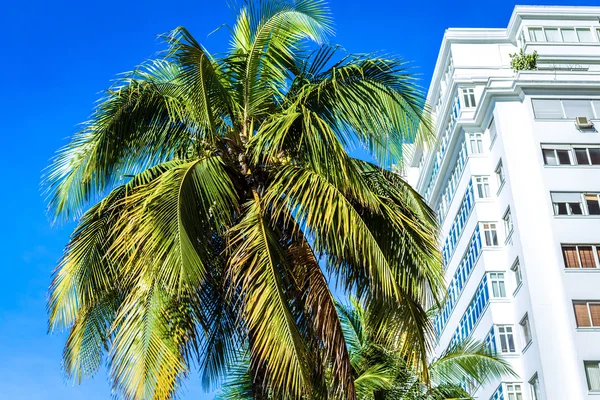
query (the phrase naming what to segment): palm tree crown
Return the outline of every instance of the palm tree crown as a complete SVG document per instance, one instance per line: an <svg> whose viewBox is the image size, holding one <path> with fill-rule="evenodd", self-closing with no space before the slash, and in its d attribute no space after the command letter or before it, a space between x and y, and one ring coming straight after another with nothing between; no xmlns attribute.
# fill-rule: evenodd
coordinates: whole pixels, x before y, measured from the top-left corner
<svg viewBox="0 0 600 400"><path fill-rule="evenodd" d="M424 139L428 131L423 99L404 63L396 58L367 55L338 57L339 49L325 44L333 31L329 11L321 0L254 0L241 7L231 35L231 49L222 56L212 56L182 27L166 36L168 50L164 57L142 64L110 87L87 123L58 154L46 177L51 212L61 218L80 218L53 277L48 306L51 329L70 329L64 352L66 374L78 381L95 374L105 355L111 382L124 399L171 399L191 367L199 365L205 387L211 387L235 357L242 343L248 343L254 386L282 398L314 397L323 390L333 397L355 399L353 372L338 313L325 276L362 299L388 305L390 312L401 313L415 346L404 350L411 362L424 363L431 326L424 309L438 300L443 287L434 217L424 201L396 174L381 167L402 157L402 144ZM370 163L348 156L348 147L360 143L378 162ZM323 389L324 375L331 375L334 389Z"/></svg>

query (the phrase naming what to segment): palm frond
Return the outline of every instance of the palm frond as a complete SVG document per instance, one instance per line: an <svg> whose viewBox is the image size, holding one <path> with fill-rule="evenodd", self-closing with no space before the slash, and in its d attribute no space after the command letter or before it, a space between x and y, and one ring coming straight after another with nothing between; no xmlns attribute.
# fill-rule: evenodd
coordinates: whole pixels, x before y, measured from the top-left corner
<svg viewBox="0 0 600 400"><path fill-rule="evenodd" d="M508 376L516 377L515 373L507 362L493 354L485 343L471 340L467 340L459 343L445 351L442 355L431 363L430 368L433 380L441 384L452 384L459 385L464 381L465 377L469 377L481 384L486 384L492 380Z"/></svg>
<svg viewBox="0 0 600 400"><path fill-rule="evenodd" d="M233 279L241 288L244 298L244 313L247 326L252 333L250 345L251 357L258 367L266 369L268 385L281 393L297 398L302 397L310 389L309 356L306 344L291 313L290 306L283 290L282 277L282 269L287 267L283 248L279 242L279 237L270 227L265 218L265 212L261 200L256 199L246 205L246 215L236 228L237 234L234 241L237 247L231 258Z"/></svg>
<svg viewBox="0 0 600 400"><path fill-rule="evenodd" d="M123 398L127 400L154 399L163 400L172 398L182 379L189 369L180 351L180 345L170 329L172 323L169 318L170 296L150 277L146 276L139 281L137 286L130 293L120 309L113 325L114 335L113 345L110 351L110 373L114 389L122 394Z"/></svg>
<svg viewBox="0 0 600 400"><path fill-rule="evenodd" d="M390 162L402 162L402 145L408 143L432 141L432 124L426 104L423 91L417 86L415 77L409 70L405 62L397 58L372 55L346 57L327 70L321 72L314 77L315 73L300 75L292 85L290 93L310 109L317 113L333 127L338 135L349 143L362 143L365 147L381 163L388 166ZM310 85L305 83L305 79L310 79Z"/></svg>
<svg viewBox="0 0 600 400"><path fill-rule="evenodd" d="M306 305L307 311L310 312L315 334L324 350L325 359L331 364L330 374L334 392L342 398L352 399L356 396L354 386L352 366L344 338L344 334L334 299L322 270L309 244L301 234L298 240L287 249L290 264L294 265L295 275L300 282L304 282L301 287L307 287ZM298 270L302 271L299 275Z"/></svg>
<svg viewBox="0 0 600 400"><path fill-rule="evenodd" d="M79 217L82 207L113 185L122 182L125 175L138 173L149 167L168 160L178 153L186 153L193 140L194 131L189 122L189 113L180 97L179 67L162 59L146 63L117 81L107 92L96 108L90 121L86 123L81 131L75 134L70 143L59 151L45 178L50 210L58 217Z"/></svg>
<svg viewBox="0 0 600 400"><path fill-rule="evenodd" d="M189 162L182 162L146 185L141 186L121 200L125 211L118 222L115 239L111 249L115 258L119 260L123 274L123 279L134 284L137 279L147 273L152 274L162 287L172 295L180 295L192 293L202 284L206 271L206 260L212 259L211 240L214 234L221 232L231 219L237 208L237 196L232 181L219 157L209 157Z"/></svg>

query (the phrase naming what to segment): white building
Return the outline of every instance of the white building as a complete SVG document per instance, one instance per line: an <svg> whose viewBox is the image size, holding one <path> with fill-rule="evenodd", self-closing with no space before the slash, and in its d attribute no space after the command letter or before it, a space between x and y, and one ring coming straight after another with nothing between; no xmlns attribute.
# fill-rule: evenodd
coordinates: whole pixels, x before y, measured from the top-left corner
<svg viewBox="0 0 600 400"><path fill-rule="evenodd" d="M514 11L506 29L448 29L444 36L428 97L435 114L438 143L429 149L417 148L410 164L409 177L439 215L449 300L435 322L439 335L438 354L456 340L469 337L487 341L510 362L519 376L477 388L475 395L480 399L538 399L559 400L600 399L600 63L600 7L518 7ZM511 55L521 49L528 54L538 52L537 70L514 73L510 66ZM596 127L586 127L585 120L576 125L576 117L587 117Z"/></svg>

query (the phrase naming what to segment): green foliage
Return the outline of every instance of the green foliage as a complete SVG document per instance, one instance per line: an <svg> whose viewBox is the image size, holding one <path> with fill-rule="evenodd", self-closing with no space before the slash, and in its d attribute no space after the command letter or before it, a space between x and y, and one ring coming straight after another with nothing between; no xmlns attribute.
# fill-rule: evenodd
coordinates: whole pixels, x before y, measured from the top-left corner
<svg viewBox="0 0 600 400"><path fill-rule="evenodd" d="M162 58L146 62L120 78L104 95L87 123L57 155L45 178L50 212L59 220L78 219L78 224L54 273L48 304L50 330L69 329L63 360L67 376L77 381L92 376L105 360L115 392L127 400L172 399L191 368L198 364L205 388L215 387L245 348L254 392L292 399L329 395L355 400L356 394L352 362L344 340L344 329L325 276L330 276L341 288L371 302L399 310L397 319L412 344L399 350L416 365L425 363L431 326L425 309L441 300L443 284L435 218L423 199L398 176L382 167L401 160L403 143L431 140L430 122L423 96L404 61L393 57L340 55L339 48L324 44L333 33L330 13L322 0L252 0L244 3L232 28L231 48L225 55L213 56L181 26L165 36L167 50ZM354 144L363 146L377 159L377 165L351 158L346 149Z"/></svg>
<svg viewBox="0 0 600 400"><path fill-rule="evenodd" d="M416 344L412 342L408 343L410 337L402 326L402 313L389 308L382 309L380 305L373 303L365 304L352 298L349 305L337 305L354 373L354 383L358 400L441 400L456 399L473 400L472 394L463 388L465 382L473 382L477 385L483 385L493 380L516 376L507 363L490 352L485 343L467 340L450 348L439 357L433 359L426 365L413 364L402 348ZM253 382L249 358L243 356L233 366L226 382L217 397L219 400L252 399L256 388ZM265 399L276 399L281 398L272 392L263 393ZM336 398L325 395L309 397L312 399Z"/></svg>
<svg viewBox="0 0 600 400"><path fill-rule="evenodd" d="M524 53L523 49L520 49L519 53L510 54L511 60L510 64L512 69L516 72L523 70L535 70L537 67L538 54L536 50L531 54Z"/></svg>

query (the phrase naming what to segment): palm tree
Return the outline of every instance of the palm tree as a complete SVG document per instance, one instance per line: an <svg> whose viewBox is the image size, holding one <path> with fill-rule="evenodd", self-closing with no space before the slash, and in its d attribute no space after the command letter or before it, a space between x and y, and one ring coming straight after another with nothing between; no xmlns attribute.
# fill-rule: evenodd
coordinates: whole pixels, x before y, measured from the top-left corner
<svg viewBox="0 0 600 400"><path fill-rule="evenodd" d="M329 11L321 0L253 0L241 8L231 34L231 48L225 55L213 56L182 27L165 36L168 48L162 58L147 61L117 81L106 93L89 120L56 157L46 177L50 211L57 219L80 219L53 277L48 305L50 330L70 329L63 354L66 374L77 382L94 374L105 359L114 389L126 399L172 399L190 369L198 364L205 387L213 387L239 352L240 346L247 342L256 399L267 389L281 398L307 397L322 389L327 369L338 397L356 398L353 375L339 317L326 277L346 292L383 304L403 306L406 330L416 339L406 354L415 364L424 363L431 329L425 309L439 300L443 286L433 213L401 177L383 167L402 160L402 144L427 139L429 130L423 97L403 60L373 55L341 56L338 48L326 44L333 30ZM347 149L361 145L376 161L368 162L349 156Z"/></svg>
<svg viewBox="0 0 600 400"><path fill-rule="evenodd" d="M472 400L473 398L467 389L473 389L503 376L515 375L507 363L492 353L485 343L469 340L455 345L436 358L431 359L425 371L416 369L408 363L402 348L407 344L407 336L403 331L403 321L394 313L390 314L383 310L376 304L371 303L365 306L363 302L351 299L349 305L337 304L338 309L355 377L354 383L358 400ZM252 400L254 390L249 358L246 350L231 368L217 398L221 400ZM268 399L277 399L277 395L269 395Z"/></svg>
<svg viewBox="0 0 600 400"><path fill-rule="evenodd" d="M427 367L427 377L408 365L400 349L406 345L407 338L402 331L396 318L381 318L382 310L372 306L366 307L356 300L352 300L348 306L338 304L344 334L348 344L351 363L357 375L354 384L360 400L424 400L473 399L468 390L487 383L503 376L514 376L514 373L507 363L492 353L485 343L469 340L457 344L449 348L438 357L431 360Z"/></svg>

